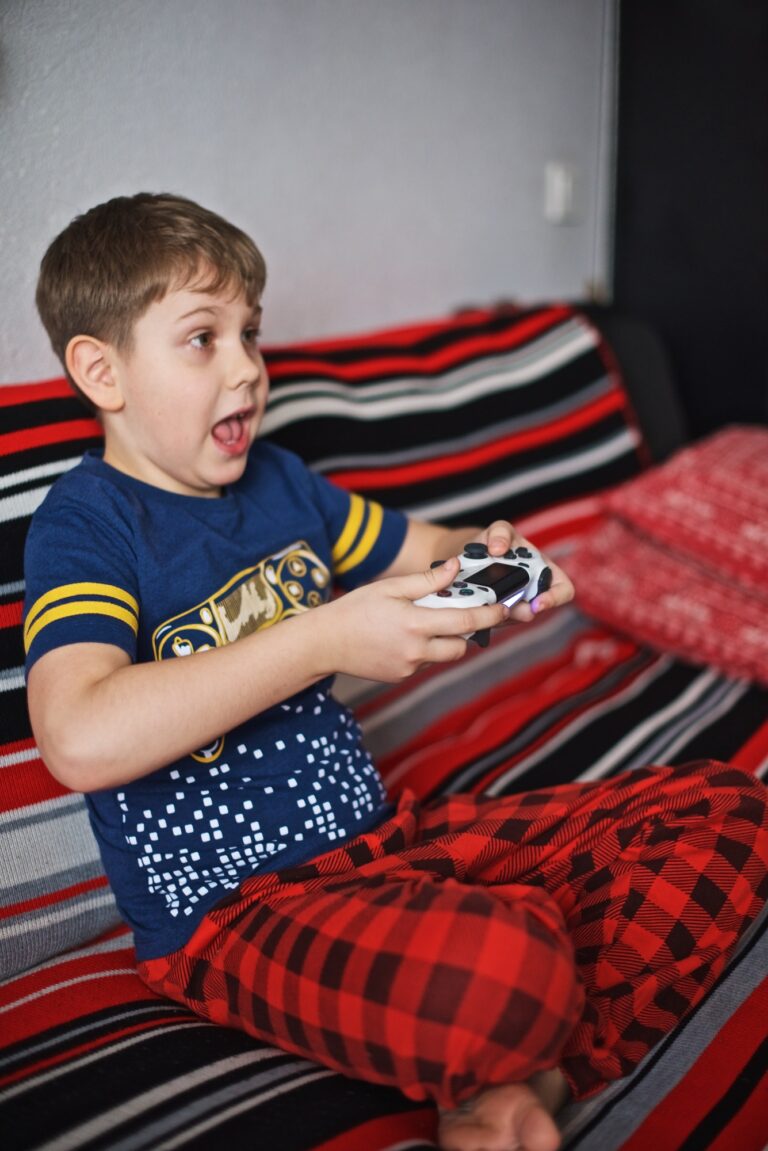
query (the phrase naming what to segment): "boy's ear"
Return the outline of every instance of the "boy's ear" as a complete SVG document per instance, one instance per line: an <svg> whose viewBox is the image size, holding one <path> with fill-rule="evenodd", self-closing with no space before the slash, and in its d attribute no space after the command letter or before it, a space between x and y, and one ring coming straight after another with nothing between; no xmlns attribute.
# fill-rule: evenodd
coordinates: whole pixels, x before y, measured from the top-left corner
<svg viewBox="0 0 768 1151"><path fill-rule="evenodd" d="M99 410L111 412L119 411L123 407L124 401L113 363L113 346L89 335L77 335L70 340L67 346L65 355L66 367L75 383Z"/></svg>

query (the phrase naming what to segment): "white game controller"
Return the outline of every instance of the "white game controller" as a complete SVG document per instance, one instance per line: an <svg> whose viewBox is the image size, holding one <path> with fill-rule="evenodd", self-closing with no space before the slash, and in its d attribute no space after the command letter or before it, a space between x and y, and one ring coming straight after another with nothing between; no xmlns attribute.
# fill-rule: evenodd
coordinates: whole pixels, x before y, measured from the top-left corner
<svg viewBox="0 0 768 1151"><path fill-rule="evenodd" d="M539 552L531 546L525 545L511 549L502 556L490 556L486 544L469 542L459 557L461 567L456 578L449 587L414 601L416 605L437 608L476 606L500 602L510 607L522 599L528 603L551 586L552 572ZM487 646L490 632L486 629L464 638L472 638L481 646ZM443 561L437 561L432 566L439 566Z"/></svg>

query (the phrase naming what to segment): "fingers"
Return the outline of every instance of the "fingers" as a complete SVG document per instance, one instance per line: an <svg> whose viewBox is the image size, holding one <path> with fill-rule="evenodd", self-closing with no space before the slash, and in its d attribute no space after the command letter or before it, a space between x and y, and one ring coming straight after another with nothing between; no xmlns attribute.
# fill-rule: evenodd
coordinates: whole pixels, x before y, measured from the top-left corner
<svg viewBox="0 0 768 1151"><path fill-rule="evenodd" d="M466 607L456 599L447 598L437 601L439 606L432 605L425 607L419 602L414 604L422 610L423 616L420 623L422 633L434 637L458 636L472 634L476 631L498 626L508 618L509 610L504 604L484 604ZM398 593L414 601L419 601L430 595L448 588L456 578L460 565L457 556L452 558L422 573L400 578L397 587Z"/></svg>
<svg viewBox="0 0 768 1151"><path fill-rule="evenodd" d="M425 571L395 578L397 593L408 599L415 600L449 587L457 575L460 565L458 557L452 557L444 562Z"/></svg>
<svg viewBox="0 0 768 1151"><path fill-rule="evenodd" d="M575 592L574 586L565 572L545 556L542 556L552 572L552 582L547 591L540 594L532 601L521 600L511 610L510 619L520 622L529 622L541 612L563 605L573 599ZM480 541L485 543L491 556L500 556L517 547L528 547L538 551L537 546L520 534L512 524L504 520L498 520L492 522L483 534Z"/></svg>
<svg viewBox="0 0 768 1151"><path fill-rule="evenodd" d="M420 608L421 617L418 624L422 634L432 639L443 639L451 637L468 637L479 631L498 627L509 618L509 608L502 604L489 604L470 608L457 607L438 608Z"/></svg>
<svg viewBox="0 0 768 1151"><path fill-rule="evenodd" d="M552 581L548 590L537 596L532 605L535 614L542 610L564 605L574 599L575 591L573 583L564 571L556 564L548 560L549 567L552 573Z"/></svg>
<svg viewBox="0 0 768 1151"><path fill-rule="evenodd" d="M528 602L521 600L511 609L510 618L517 622L529 622L542 612L561 606L569 602L574 598L575 590L573 583L563 570L556 564L547 558L547 562L552 574L552 582L547 591L541 593L532 601Z"/></svg>
<svg viewBox="0 0 768 1151"><path fill-rule="evenodd" d="M496 520L486 529L484 542L488 548L490 555L498 556L503 555L511 548L526 543L511 523L503 520Z"/></svg>

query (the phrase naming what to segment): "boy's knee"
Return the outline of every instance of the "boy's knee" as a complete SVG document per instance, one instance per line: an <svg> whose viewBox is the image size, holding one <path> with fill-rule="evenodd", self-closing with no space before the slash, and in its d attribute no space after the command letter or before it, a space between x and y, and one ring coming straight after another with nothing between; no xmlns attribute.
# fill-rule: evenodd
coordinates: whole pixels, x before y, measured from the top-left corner
<svg viewBox="0 0 768 1151"><path fill-rule="evenodd" d="M515 931L522 929L527 942L522 956L511 948L498 951L494 982L502 988L495 1014L486 1018L483 1033L497 1053L515 1051L522 1054L537 1069L550 1066L556 1061L568 1036L580 1017L583 1006L583 989L574 961L573 946L564 929L555 926L550 916L542 916L537 906L525 908L521 916L522 924L515 924Z"/></svg>
<svg viewBox="0 0 768 1151"><path fill-rule="evenodd" d="M459 918L430 971L415 1009L415 1045L426 1094L447 1105L474 1085L502 1083L529 1078L532 1073L555 1064L566 1041L580 1017L583 1004L583 990L575 969L571 946L554 915L545 913L537 906L506 907L487 892L474 892L469 901L476 904L473 914Z"/></svg>

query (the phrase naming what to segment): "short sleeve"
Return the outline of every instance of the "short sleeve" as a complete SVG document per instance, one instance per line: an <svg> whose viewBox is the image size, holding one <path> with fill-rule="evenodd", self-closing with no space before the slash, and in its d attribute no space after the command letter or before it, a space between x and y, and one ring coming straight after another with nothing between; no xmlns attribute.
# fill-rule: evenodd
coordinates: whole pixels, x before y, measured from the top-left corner
<svg viewBox="0 0 768 1151"><path fill-rule="evenodd" d="M119 522L105 517L80 504L53 500L45 502L33 518L25 549L25 573L26 587L24 633L27 673L40 657L55 648L76 643L99 642L119 646L135 661L136 656L139 610L134 559L129 534Z"/></svg>
<svg viewBox="0 0 768 1151"><path fill-rule="evenodd" d="M321 476L312 473L315 497L321 508L331 539L334 576L341 586L350 589L377 577L393 562L402 546L407 528L407 519L403 513L383 507L380 503L346 491Z"/></svg>

